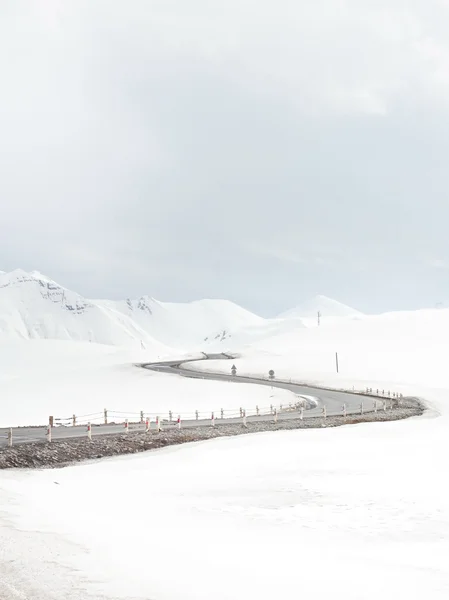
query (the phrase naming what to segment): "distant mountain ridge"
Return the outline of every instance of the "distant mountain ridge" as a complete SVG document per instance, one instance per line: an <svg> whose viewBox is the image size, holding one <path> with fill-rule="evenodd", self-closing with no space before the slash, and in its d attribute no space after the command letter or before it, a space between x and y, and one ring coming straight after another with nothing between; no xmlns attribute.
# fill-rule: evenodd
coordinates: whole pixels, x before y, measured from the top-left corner
<svg viewBox="0 0 449 600"><path fill-rule="evenodd" d="M308 319L316 319L319 311L322 318L331 317L347 317L356 318L362 315L359 311L324 296L317 296L273 319L264 319L227 300L207 299L184 303L161 302L148 295L117 301L88 299L77 293L62 286L50 278L37 271L28 272L18 269L9 273L0 270L0 341L9 338L74 340L87 341L117 346L131 345L157 349L162 353L174 349L190 350L215 345L235 348L306 327Z"/></svg>
<svg viewBox="0 0 449 600"><path fill-rule="evenodd" d="M282 313L277 317L282 319L289 318L317 318L318 312L320 313L321 317L355 317L364 315L361 312L351 307L323 295L317 295L296 307Z"/></svg>
<svg viewBox="0 0 449 600"><path fill-rule="evenodd" d="M141 344L145 346L166 348L174 346L184 348L198 346L211 331L261 324L263 319L227 300L202 300L189 303L163 303L149 296L121 301L95 300L87 299L75 292L65 288L53 280L37 271L29 272L18 269L9 273L0 270L0 339L19 337L27 339L55 339L89 341L112 345Z"/></svg>

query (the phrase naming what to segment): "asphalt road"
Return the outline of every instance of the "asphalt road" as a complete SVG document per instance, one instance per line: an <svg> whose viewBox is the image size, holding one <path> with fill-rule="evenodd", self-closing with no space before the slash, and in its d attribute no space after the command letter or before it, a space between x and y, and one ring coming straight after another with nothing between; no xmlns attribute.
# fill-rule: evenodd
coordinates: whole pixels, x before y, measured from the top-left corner
<svg viewBox="0 0 449 600"><path fill-rule="evenodd" d="M166 373L180 375L185 377L230 382L264 385L288 390L300 397L312 397L317 401L315 406L309 406L305 417L313 417L320 416L325 405L328 416L343 415L343 407L345 403L348 414L360 411L360 405L362 400L368 408L370 401L372 407L373 400L363 395L301 385L282 380L271 380L252 377L236 376L230 374L202 372L183 367L189 363L198 362L198 360L185 362L173 361L143 364L143 368ZM232 357L225 354L207 354L203 360L228 360L232 365ZM279 418L298 418L298 413L279 413Z"/></svg>
<svg viewBox="0 0 449 600"><path fill-rule="evenodd" d="M308 398L313 397L315 402L307 401L304 413L304 418L321 416L326 406L327 416L343 415L343 405L345 405L348 414L359 414L361 401L365 402L365 410L372 410L374 399L361 395L306 386L279 380L267 380L250 377L243 377L217 373L207 373L184 368L183 365L191 360L181 364L179 360L139 365L144 368L173 375L193 378L240 383L264 385L288 390L300 397ZM22 427L13 429L13 445L19 444L46 441L46 427ZM52 440L60 440L86 436L86 425L74 426L57 426L52 428ZM119 434L124 432L124 424L112 424L108 425L92 425L92 436L102 435ZM183 420L182 428L204 426L211 426L211 419L201 420ZM299 412L290 410L277 413L279 420L299 418ZM8 429L2 428L0 432L0 447L8 446ZM272 415L247 416L248 422L256 421L273 420ZM232 357L222 354L210 354L204 356L204 360L232 359ZM144 431L146 425L129 423L129 431ZM242 418L226 419L225 423L242 423ZM176 427L176 423L166 423L162 425L167 428ZM219 415L216 415L216 426L220 424ZM151 428L155 428L154 421Z"/></svg>

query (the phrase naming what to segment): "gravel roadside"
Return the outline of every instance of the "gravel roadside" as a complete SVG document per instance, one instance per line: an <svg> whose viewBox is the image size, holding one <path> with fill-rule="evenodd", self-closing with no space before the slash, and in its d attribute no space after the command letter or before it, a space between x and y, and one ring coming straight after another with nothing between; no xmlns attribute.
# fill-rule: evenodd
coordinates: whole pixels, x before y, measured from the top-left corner
<svg viewBox="0 0 449 600"><path fill-rule="evenodd" d="M19 468L51 468L65 466L78 462L112 456L137 453L172 445L205 440L228 436L242 435L259 432L331 427L368 422L377 422L398 420L420 415L425 411L418 399L409 398L400 406L394 407L389 411L368 412L362 415L324 417L310 417L303 420L299 419L280 420L276 423L270 421L248 422L247 428L238 423L229 424L217 419L215 427L198 427L179 430L175 428L151 433L138 432L134 433L94 436L90 442L85 438L55 441L51 443L39 442L24 444L0 450L0 469Z"/></svg>

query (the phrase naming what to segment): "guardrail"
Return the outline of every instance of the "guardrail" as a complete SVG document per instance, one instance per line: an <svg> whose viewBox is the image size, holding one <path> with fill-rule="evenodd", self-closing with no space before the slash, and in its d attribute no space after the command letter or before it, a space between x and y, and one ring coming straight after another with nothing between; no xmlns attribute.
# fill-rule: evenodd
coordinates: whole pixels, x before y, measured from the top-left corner
<svg viewBox="0 0 449 600"><path fill-rule="evenodd" d="M217 412L209 411L196 411L178 413L170 410L166 412L150 412L142 410L138 412L109 410L105 408L102 412L79 415L74 414L68 417L58 417L50 416L45 436L48 443L52 441L52 429L86 427L85 432L74 436L92 440L93 431L101 429L103 433L112 426L123 426L122 433L129 434L131 424L135 430L149 433L167 428L200 427L216 427L227 424L239 424L243 427L247 427L249 422L268 421L275 423L279 420L319 418L325 426L327 418L336 417L347 418L381 411L385 412L403 404L403 395L383 389L367 387L362 390L356 390L353 386L353 390L337 390L347 393L354 393L361 397L360 405L347 406L344 402L339 410L329 411L326 407L307 409L310 405L310 399L298 397L296 402L266 406L255 406L249 409L242 407L235 409L221 409ZM13 446L13 429L9 427L6 431L9 446ZM121 433L114 428L113 433ZM307 387L314 387L307 383Z"/></svg>

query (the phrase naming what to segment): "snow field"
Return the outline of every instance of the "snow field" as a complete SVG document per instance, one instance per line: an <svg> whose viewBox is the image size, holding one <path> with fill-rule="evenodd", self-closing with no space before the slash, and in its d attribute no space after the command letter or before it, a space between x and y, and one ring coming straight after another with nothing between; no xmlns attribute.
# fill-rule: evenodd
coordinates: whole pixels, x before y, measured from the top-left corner
<svg viewBox="0 0 449 600"><path fill-rule="evenodd" d="M144 370L134 366L133 362L157 361L168 357L140 351L131 352L115 348L93 344L44 340L34 340L0 344L0 389L2 404L0 415L0 427L35 425L45 425L50 415L59 418L70 418L74 413L78 418L78 422L103 422L103 408L123 413L122 419L136 420L140 412L151 413L152 417L166 415L171 409L174 417L193 418L197 409L203 417L210 417L212 410L218 418L221 409L238 411L240 407L255 411L256 404L261 408L295 401L297 397L293 393L264 386L197 380ZM98 418L84 417L98 412ZM200 353L190 357L202 357Z"/></svg>
<svg viewBox="0 0 449 600"><path fill-rule="evenodd" d="M86 598L175 600L238 599L246 598L296 600L299 596L321 599L332 597L353 600L448 598L449 588L449 503L445 471L447 463L447 420L425 417L403 422L354 426L332 429L269 433L175 447L133 457L124 457L52 471L5 473L0 482L1 507L14 529L7 529L9 563L31 578L21 583L21 590L35 598L78 600Z"/></svg>
<svg viewBox="0 0 449 600"><path fill-rule="evenodd" d="M245 346L240 352L242 357L234 361L239 375L259 375L268 376L268 370L273 369L278 378L292 378L296 381L345 389L365 389L366 387L411 395L417 395L420 388L449 389L449 372L447 368L447 359L449 348L449 309L395 313L366 317L361 320L342 319L324 323L319 327L299 329ZM195 369L208 371L229 372L229 365L220 361L210 361L190 366ZM449 404L449 393L447 402L442 395L436 408L441 408L440 402ZM338 353L339 373L336 372L335 353ZM228 352L237 348L227 347Z"/></svg>
<svg viewBox="0 0 449 600"><path fill-rule="evenodd" d="M449 458L449 377L447 369L449 342L449 310L430 310L359 318L323 319L321 327L285 327L254 327L251 345L233 346L232 337L219 344L220 349L242 353L235 361L239 374L266 374L273 368L278 376L343 388L372 386L424 398L429 408L422 417L396 422L353 425L344 427L265 433L208 441L47 471L3 471L0 478L0 598L7 600L180 600L314 599L381 600L446 600L449 596L449 488L446 475ZM137 369L132 363L168 358L158 351L127 350L83 343L39 341L0 345L2 416L20 419L24 409L46 416L55 405L72 413L74 404L81 409L98 401L98 411L126 398L128 409L147 410L142 401L176 411L175 400L182 396L185 407L217 398L217 411L233 391L232 407L261 403L260 393L271 393L267 387L186 379ZM193 367L229 372L232 362L199 362ZM339 353L340 373L335 373L335 352Z"/></svg>

